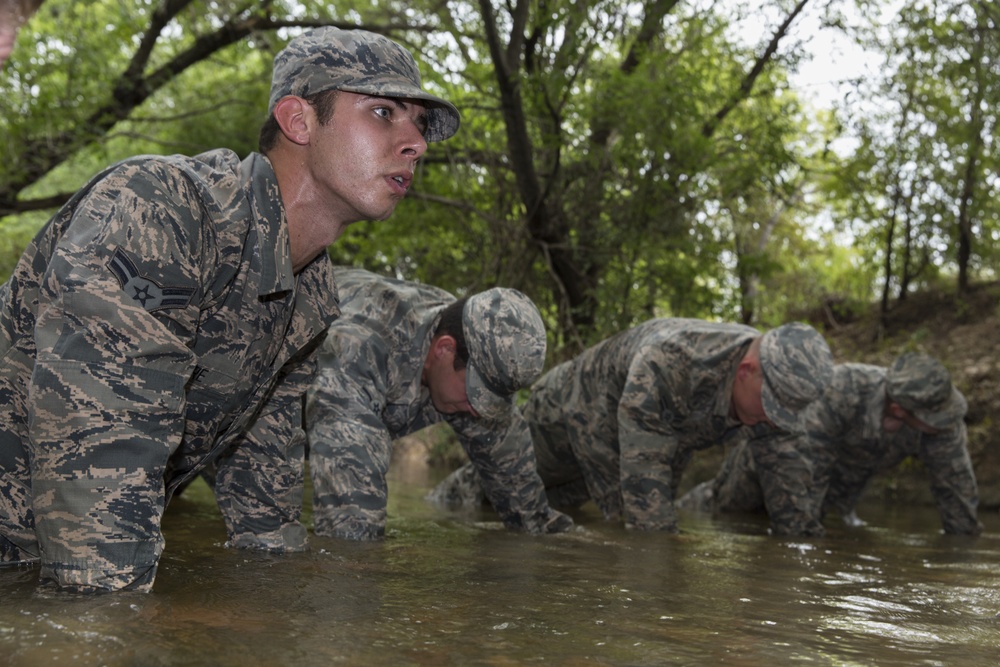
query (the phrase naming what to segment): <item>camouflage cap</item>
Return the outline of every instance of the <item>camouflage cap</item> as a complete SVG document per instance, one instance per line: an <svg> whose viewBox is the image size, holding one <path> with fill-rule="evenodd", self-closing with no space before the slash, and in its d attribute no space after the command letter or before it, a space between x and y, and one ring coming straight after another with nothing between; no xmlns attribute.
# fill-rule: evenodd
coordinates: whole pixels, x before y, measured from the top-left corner
<svg viewBox="0 0 1000 667"><path fill-rule="evenodd" d="M796 322L783 325L764 334L760 347L760 364L763 375L762 392L763 407L768 419L781 429L792 432L801 431L799 413L811 403L820 397L833 376L833 357L827 342L815 329L805 324Z"/></svg>
<svg viewBox="0 0 1000 667"><path fill-rule="evenodd" d="M488 419L495 419L507 415L514 404L514 395L519 389L529 386L540 374L544 366L546 347L545 328L538 310L529 298L517 290L506 288L494 288L469 297L463 309L463 330L469 352L469 361L466 371L466 385L468 400L478 415Z"/></svg>
<svg viewBox="0 0 1000 667"><path fill-rule="evenodd" d="M422 90L420 74L412 56L406 49L384 36L362 30L345 30L327 26L311 30L294 39L275 56L268 112L269 116L280 99L292 95L304 97L329 90L340 90L362 94L394 98L409 98L424 101L429 125L424 137L428 142L441 141L453 135L459 127L460 114L452 104Z"/></svg>
<svg viewBox="0 0 1000 667"><path fill-rule="evenodd" d="M887 391L889 398L923 422L936 429L948 430L964 417L967 409L966 398L953 386L948 370L937 360L925 354L907 353L897 359L887 373Z"/></svg>

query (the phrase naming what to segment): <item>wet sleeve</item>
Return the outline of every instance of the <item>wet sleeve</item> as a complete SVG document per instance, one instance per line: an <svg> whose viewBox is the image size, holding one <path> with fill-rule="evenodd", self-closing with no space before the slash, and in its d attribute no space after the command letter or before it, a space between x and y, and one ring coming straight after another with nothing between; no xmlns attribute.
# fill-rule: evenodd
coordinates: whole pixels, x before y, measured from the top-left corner
<svg viewBox="0 0 1000 667"><path fill-rule="evenodd" d="M863 416L857 414L852 396L848 393L840 400L827 400L831 391L827 398L812 405L807 411L805 418L807 439L805 443L813 464L813 495L821 521L829 511L834 511L844 518L853 513L869 481L875 472L876 464L869 460L859 460L856 456L847 454L847 441L853 440L852 429Z"/></svg>
<svg viewBox="0 0 1000 667"><path fill-rule="evenodd" d="M386 478L391 454L392 438L381 416L385 405L388 373L388 349L381 339L365 328L351 324L342 324L333 329L321 356L317 380L309 392L306 420L309 448L309 464L313 485L313 513L315 534L354 540L370 540L382 537L385 530L388 487Z"/></svg>
<svg viewBox="0 0 1000 667"><path fill-rule="evenodd" d="M467 416L449 420L477 472L482 490L507 528L537 534L560 532L572 529L573 519L549 506L543 483L538 473L529 428L519 411L514 410L507 423L493 423Z"/></svg>
<svg viewBox="0 0 1000 667"><path fill-rule="evenodd" d="M687 394L684 375L685 361L677 361L661 349L647 348L639 353L630 368L618 407L622 512L626 528L677 532L677 520L674 498L683 464L678 435L673 424L682 422L686 407L682 401Z"/></svg>
<svg viewBox="0 0 1000 667"><path fill-rule="evenodd" d="M826 532L821 522L819 505L814 495L813 468L807 449L807 440L805 436L780 432L751 439L748 443L760 484L765 506L767 510L773 533L781 535L822 536Z"/></svg>
<svg viewBox="0 0 1000 667"><path fill-rule="evenodd" d="M964 422L956 428L936 436L923 436L920 456L930 476L931 490L936 502L945 532L952 534L979 535L983 529L977 518L978 495L977 484L967 446L967 431Z"/></svg>
<svg viewBox="0 0 1000 667"><path fill-rule="evenodd" d="M159 164L117 171L96 185L79 207L54 253L41 290L35 336L38 353L29 391L29 406L33 507L40 550L42 581L79 591L151 588L163 543L160 526L165 501L164 476L168 456L179 446L183 434L184 386L194 367L194 357L186 343L194 336L200 271L198 267L200 212L186 202L197 201L186 181Z"/></svg>
<svg viewBox="0 0 1000 667"><path fill-rule="evenodd" d="M304 490L303 476L306 436L302 426L304 395L315 375L315 352L305 361L292 363L290 371L281 379L274 393L249 431L220 464L214 489L218 505L225 519L229 536L227 546L260 549L277 552L300 551L307 545L306 529L300 521Z"/></svg>
<svg viewBox="0 0 1000 667"><path fill-rule="evenodd" d="M803 433L797 436L796 446L798 451L809 463L811 475L808 491L811 511L818 522L822 522L824 515L824 506L830 487L838 450L838 443L844 436L843 420L834 404L824 399L820 399L809 406L802 415Z"/></svg>

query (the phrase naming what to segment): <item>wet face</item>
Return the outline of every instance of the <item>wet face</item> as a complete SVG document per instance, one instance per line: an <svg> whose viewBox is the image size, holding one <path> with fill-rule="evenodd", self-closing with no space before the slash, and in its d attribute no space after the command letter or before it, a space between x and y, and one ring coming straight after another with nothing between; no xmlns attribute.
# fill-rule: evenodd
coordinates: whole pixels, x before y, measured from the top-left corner
<svg viewBox="0 0 1000 667"><path fill-rule="evenodd" d="M466 369L455 370L455 341L449 336L442 336L433 340L424 368L422 384L428 388L432 403L437 411L446 414L456 414L465 413L477 415L468 400L466 385Z"/></svg>
<svg viewBox="0 0 1000 667"><path fill-rule="evenodd" d="M341 91L336 98L333 114L327 124L316 126L310 140L308 155L308 169L328 208L328 213L345 224L361 220L382 220L389 216L410 187L417 162L428 146L423 136L427 126L427 115L423 104L411 100L377 97Z"/></svg>
<svg viewBox="0 0 1000 667"><path fill-rule="evenodd" d="M766 423L771 424L764 410L762 398L763 374L755 360L745 359L738 368L732 394L731 412L742 424L751 426L760 423Z"/></svg>

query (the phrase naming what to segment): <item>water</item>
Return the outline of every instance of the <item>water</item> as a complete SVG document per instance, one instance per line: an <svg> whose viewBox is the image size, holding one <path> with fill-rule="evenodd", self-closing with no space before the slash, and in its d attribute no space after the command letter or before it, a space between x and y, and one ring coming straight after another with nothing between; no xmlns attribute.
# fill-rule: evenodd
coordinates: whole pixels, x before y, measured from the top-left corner
<svg viewBox="0 0 1000 667"><path fill-rule="evenodd" d="M381 543L349 543L314 537L310 553L276 556L221 548L226 534L207 487L193 486L169 508L164 525L167 545L153 593L80 596L37 589L35 571L0 570L0 665L348 665L785 665L996 665L1000 652L1000 519L994 511L981 517L987 530L979 539L942 537L934 509L866 506L859 512L872 526L856 531L834 526L822 541L766 537L764 520L744 516L725 520L682 514L682 536L632 532L600 520L594 509L575 515L587 530L561 536L531 537L503 531L492 513L446 513L422 501L435 476L407 475L393 474L388 537Z"/></svg>

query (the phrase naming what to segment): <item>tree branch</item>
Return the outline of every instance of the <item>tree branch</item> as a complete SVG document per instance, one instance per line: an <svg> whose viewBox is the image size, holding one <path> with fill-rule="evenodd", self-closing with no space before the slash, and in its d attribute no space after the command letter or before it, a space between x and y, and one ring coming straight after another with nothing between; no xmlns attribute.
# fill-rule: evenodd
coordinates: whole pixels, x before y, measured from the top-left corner
<svg viewBox="0 0 1000 667"><path fill-rule="evenodd" d="M800 0L796 6L774 34L763 54L756 61L750 71L744 78L738 90L711 119L705 122L702 128L702 135L709 139L718 127L733 109L749 96L757 79L776 52L780 41L785 37L791 25L810 0Z"/></svg>

